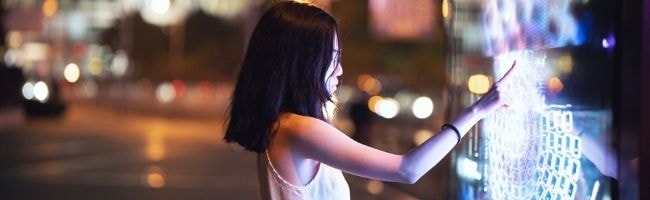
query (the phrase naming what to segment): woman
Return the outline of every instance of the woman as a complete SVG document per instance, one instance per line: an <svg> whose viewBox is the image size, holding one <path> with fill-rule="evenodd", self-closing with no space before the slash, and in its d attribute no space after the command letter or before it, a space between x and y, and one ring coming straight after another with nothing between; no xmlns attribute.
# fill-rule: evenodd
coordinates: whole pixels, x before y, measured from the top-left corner
<svg viewBox="0 0 650 200"><path fill-rule="evenodd" d="M284 1L274 5L263 15L252 34L238 78L229 111L225 141L238 143L247 149L258 153L258 175L263 199L349 199L349 189L341 171L368 178L401 183L414 183L441 160L460 140L465 133L478 121L506 103L498 89L499 81L484 97L461 114L453 122L444 125L440 132L419 146L403 155L391 154L356 142L328 123L324 109L326 102L331 101L343 71L339 61L341 52L337 35L338 31L337 23L329 14L312 5L288 1Z"/></svg>

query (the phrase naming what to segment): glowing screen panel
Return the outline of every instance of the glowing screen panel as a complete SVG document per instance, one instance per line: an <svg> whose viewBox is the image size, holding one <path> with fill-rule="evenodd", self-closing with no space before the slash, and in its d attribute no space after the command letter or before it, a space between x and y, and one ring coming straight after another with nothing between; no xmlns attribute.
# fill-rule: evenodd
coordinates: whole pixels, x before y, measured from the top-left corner
<svg viewBox="0 0 650 200"><path fill-rule="evenodd" d="M459 179L458 199L608 199L612 182L617 176L611 167L616 166L617 158L611 155L611 108L607 103L611 97L606 86L612 84L608 72L612 70L610 51L615 42L614 36L610 30L612 23L593 19L608 19L607 1L591 0L490 0L476 1L456 0L451 3L454 14L450 28L452 56L450 63L452 88L463 88L457 104L463 108L478 100L481 94L464 88L469 85L469 78L477 75L490 76L492 83L504 75L516 60L517 65L510 79L500 86L514 101L505 108L501 108L483 120L469 133L467 138L455 152L455 165ZM479 45L467 45L473 41L481 41Z"/></svg>
<svg viewBox="0 0 650 200"><path fill-rule="evenodd" d="M572 112L568 110L571 105L545 105L542 89L545 78L545 57L529 51L501 54L495 60L495 74L502 74L509 69L512 61L516 58L519 66L513 72L511 81L505 83L504 87L515 97L515 103L507 108L501 109L483 121L483 126L486 164L484 173L487 183L487 191L492 199L571 199L575 196L577 176L580 170L581 143L580 138L573 133L573 119Z"/></svg>
<svg viewBox="0 0 650 200"><path fill-rule="evenodd" d="M547 103L547 83L550 73L545 53L527 50L499 54L494 59L494 77L501 77L517 59L517 65L510 79L502 85L510 96L514 97L513 103L506 108L501 108L481 122L479 126L480 137L475 141L470 141L470 146L477 145L479 150L470 152L469 156L458 156L458 173L465 181L477 183L474 187L480 191L460 197L462 199L587 199L592 196L604 195L599 193L600 182L597 177L600 173L593 164L586 164L588 170L584 171L584 162L590 162L583 157L583 150L594 147L585 148L583 138L604 133L607 113L585 111L568 104L559 105Z"/></svg>
<svg viewBox="0 0 650 200"><path fill-rule="evenodd" d="M487 54L493 55L501 52L505 52L528 49L542 49L572 45L578 45L584 43L585 37L580 25L572 13L570 4L575 0L487 0L482 3L483 12L482 13L483 26L486 36L486 45L485 50Z"/></svg>

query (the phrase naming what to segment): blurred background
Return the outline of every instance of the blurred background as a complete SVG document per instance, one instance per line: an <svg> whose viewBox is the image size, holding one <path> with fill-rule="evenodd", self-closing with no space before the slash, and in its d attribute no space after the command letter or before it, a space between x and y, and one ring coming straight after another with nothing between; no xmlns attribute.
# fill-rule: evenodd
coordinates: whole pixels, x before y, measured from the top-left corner
<svg viewBox="0 0 650 200"><path fill-rule="evenodd" d="M2 4L0 87L0 199L257 199L258 191L254 154L222 142L225 111L229 103L235 77L251 32L263 11L275 0L5 0ZM520 1L430 0L311 0L337 18L341 28L344 73L337 97L339 105L333 124L359 142L393 153L404 153L434 135L442 125L485 93L499 73L500 60L505 53L532 50L529 60L542 59L544 68L553 69L540 88L550 104L572 104L592 117L582 121L581 127L598 124L599 141L604 141L613 154L625 152L624 158L614 156L614 163L637 162L632 166L646 166L641 158L647 150L637 148L647 142L649 116L640 110L648 108L649 94L648 45L649 1L614 1L594 0L534 1L558 6L562 12L532 4L541 17L565 17L540 22L551 24L549 37L511 31L507 15L493 14L510 10L517 20L529 5ZM475 128L458 150L453 152L413 186L347 176L353 199L472 199L495 198L486 187L490 182L475 176L488 161L479 159L479 142L480 128ZM604 195L591 198L617 198L618 179L603 182ZM639 174L633 173L629 182L632 186L620 191L638 195ZM606 173L594 172L597 180ZM498 9L490 10L491 1Z"/></svg>

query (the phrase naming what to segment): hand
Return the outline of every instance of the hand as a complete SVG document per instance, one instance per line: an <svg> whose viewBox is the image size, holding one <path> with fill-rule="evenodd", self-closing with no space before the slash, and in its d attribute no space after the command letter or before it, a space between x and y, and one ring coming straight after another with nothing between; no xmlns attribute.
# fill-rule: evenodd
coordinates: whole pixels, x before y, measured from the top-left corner
<svg viewBox="0 0 650 200"><path fill-rule="evenodd" d="M509 80L513 70L515 69L516 63L516 59L512 65L510 69L506 72L504 76L498 80L486 94L481 99L471 106L471 109L478 114L480 120L486 117L497 109L501 107L507 107L509 102L511 102L511 98L506 96L503 90L503 85Z"/></svg>

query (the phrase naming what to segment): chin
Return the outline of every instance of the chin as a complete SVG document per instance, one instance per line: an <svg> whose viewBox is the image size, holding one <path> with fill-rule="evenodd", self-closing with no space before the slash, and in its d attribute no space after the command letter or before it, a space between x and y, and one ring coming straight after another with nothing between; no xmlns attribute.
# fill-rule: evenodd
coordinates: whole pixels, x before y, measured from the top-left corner
<svg viewBox="0 0 650 200"><path fill-rule="evenodd" d="M335 86L331 86L329 91L330 91L331 94L334 94L337 90L338 88Z"/></svg>

